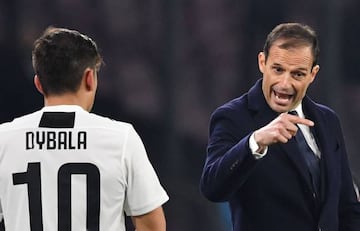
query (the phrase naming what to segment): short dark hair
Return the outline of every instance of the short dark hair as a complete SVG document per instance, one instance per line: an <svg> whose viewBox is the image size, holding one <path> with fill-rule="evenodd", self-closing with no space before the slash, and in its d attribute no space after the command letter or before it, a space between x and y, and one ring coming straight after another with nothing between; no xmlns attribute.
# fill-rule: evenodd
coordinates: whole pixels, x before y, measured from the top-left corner
<svg viewBox="0 0 360 231"><path fill-rule="evenodd" d="M284 23L276 26L268 35L263 49L265 56L265 60L267 60L269 53L269 51L274 42L280 39L284 39L287 41L279 47L286 49L290 47L295 47L301 45L307 45L311 46L313 58L313 67L318 63L319 53L320 53L319 42L315 31L310 26L298 23Z"/></svg>
<svg viewBox="0 0 360 231"><path fill-rule="evenodd" d="M83 73L88 67L98 71L102 62L102 58L95 42L87 36L82 34L75 30L71 30L64 28L58 28L50 26L43 33L34 43L32 54L32 61L34 70L42 85L42 88L45 95L53 94L54 95L59 95L68 92L75 92L79 89Z"/></svg>

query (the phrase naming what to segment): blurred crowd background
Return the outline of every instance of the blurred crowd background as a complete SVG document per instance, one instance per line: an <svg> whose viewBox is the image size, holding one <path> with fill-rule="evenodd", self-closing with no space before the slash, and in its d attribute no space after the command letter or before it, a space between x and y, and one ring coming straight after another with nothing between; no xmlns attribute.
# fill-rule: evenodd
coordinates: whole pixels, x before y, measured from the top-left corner
<svg viewBox="0 0 360 231"><path fill-rule="evenodd" d="M298 1L276 0L70 0L0 0L0 72L1 76L0 93L0 122L9 121L16 117L43 107L42 97L33 86L33 72L31 64L32 42L50 25L75 29L92 37L101 49L105 64L99 75L99 89L93 112L119 120L131 122L139 133L148 151L149 157L170 197L170 201L164 206L169 231L215 231L230 230L226 204L209 203L200 194L198 185L206 152L209 116L216 107L244 93L261 76L257 64L257 54L261 50L267 34L278 23L294 21L310 24L318 33L321 47L320 62L321 68L317 78L309 90L309 95L319 102L328 105L337 111L341 119L355 182L360 181L360 137L360 65L359 61L360 21L358 17L360 0L306 0Z"/></svg>

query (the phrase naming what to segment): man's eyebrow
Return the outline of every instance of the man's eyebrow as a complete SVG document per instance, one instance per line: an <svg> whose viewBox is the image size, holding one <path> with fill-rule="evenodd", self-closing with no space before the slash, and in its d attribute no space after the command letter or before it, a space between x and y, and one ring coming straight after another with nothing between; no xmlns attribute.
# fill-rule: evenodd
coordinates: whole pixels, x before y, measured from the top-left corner
<svg viewBox="0 0 360 231"><path fill-rule="evenodd" d="M309 70L305 67L301 67L297 68L293 70L292 69L292 73L294 71L303 71L307 72ZM271 65L271 66L280 67L282 67L282 65L278 63L274 63L272 64Z"/></svg>
<svg viewBox="0 0 360 231"><path fill-rule="evenodd" d="M303 71L307 72L309 70L307 68L303 67L298 67L300 68L296 68L296 69L292 71Z"/></svg>

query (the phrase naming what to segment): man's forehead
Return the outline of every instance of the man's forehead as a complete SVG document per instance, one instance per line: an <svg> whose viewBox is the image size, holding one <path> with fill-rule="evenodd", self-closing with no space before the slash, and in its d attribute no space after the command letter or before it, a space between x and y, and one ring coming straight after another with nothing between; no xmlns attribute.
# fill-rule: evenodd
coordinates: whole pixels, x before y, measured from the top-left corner
<svg viewBox="0 0 360 231"><path fill-rule="evenodd" d="M291 48L285 49L278 46L272 46L269 52L268 58L269 64L277 66L289 66L299 69L307 70L311 69L313 61L313 58L310 47L304 47Z"/></svg>

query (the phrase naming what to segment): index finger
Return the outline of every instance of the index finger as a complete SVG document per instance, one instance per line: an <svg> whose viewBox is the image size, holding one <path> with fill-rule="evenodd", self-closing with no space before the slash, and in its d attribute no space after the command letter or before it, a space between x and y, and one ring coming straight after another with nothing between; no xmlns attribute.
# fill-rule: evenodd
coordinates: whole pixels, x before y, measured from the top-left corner
<svg viewBox="0 0 360 231"><path fill-rule="evenodd" d="M290 115L290 117L289 121L295 124L302 124L308 126L314 126L314 122L311 120L303 118L301 118L298 116L294 115Z"/></svg>

